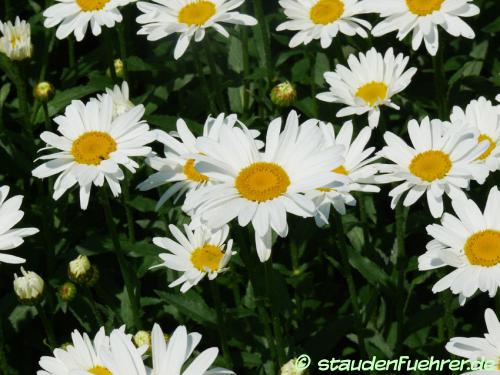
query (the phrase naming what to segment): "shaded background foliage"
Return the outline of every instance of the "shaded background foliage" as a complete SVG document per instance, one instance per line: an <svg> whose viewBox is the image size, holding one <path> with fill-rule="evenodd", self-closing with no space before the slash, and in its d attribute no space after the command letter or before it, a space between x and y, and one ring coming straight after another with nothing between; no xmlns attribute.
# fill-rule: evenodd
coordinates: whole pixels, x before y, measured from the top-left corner
<svg viewBox="0 0 500 375"><path fill-rule="evenodd" d="M315 117L338 125L345 121L334 118L338 106L317 101L313 96L326 87L322 75L354 52L363 52L374 46L381 52L390 47L411 57L409 65L419 69L410 86L396 100L402 110L383 109L381 124L375 131L370 144L382 148L384 129L405 135L408 119L426 117L447 119L453 105L465 106L469 101L482 95L493 100L500 84L500 61L498 55L499 8L496 0L476 0L481 15L467 20L477 34L475 40L457 39L440 32L446 79L445 91L438 92L432 60L423 48L414 53L407 42L398 42L393 33L381 38L337 37L330 48L323 51L317 42L291 50L287 46L291 33L273 31L284 18L276 1L263 2L266 28L234 28L228 41L211 31L202 44L193 43L180 61L172 59L175 37L152 42L137 34L136 9L132 4L123 9L126 52L132 101L146 105L146 120L155 128L172 131L178 117L184 118L198 135L208 114L235 112L245 124L264 132L270 119L288 113L275 108L268 97L271 87L286 78L298 86L298 100L294 106L306 118ZM139 193L134 187L152 172L145 164L136 175L128 177L131 200L116 199L112 202L123 245L140 283L142 328L151 329L153 322L159 322L167 333L180 323L204 334L203 346L219 345L220 331L227 336L234 369L240 373L274 373L270 357L274 345L267 343L265 329L282 335L288 358L306 352L315 360L325 357L361 357L356 334L358 328L339 255L336 228L317 229L312 220L290 219L290 236L276 241L273 250L273 268L259 264L248 233L234 225L231 234L239 253L231 264L231 270L218 278L226 321L218 323L213 294L207 280L184 295L166 286L176 275L164 268L147 271L157 262L160 249L151 244L151 237L168 235L167 225L188 222L177 205L167 202L157 214L153 209L160 192ZM0 76L0 182L11 186L13 193L25 195L23 226L36 226L42 230L14 252L27 259L26 268L37 272L46 280L48 292L43 306L54 323L58 343L68 342L73 328L94 334L99 326L88 302L91 297L105 316L106 329L132 323L130 307L97 196L93 193L88 211L81 211L74 191L53 202L48 181L37 183L31 176L35 150L43 146L38 136L44 129L43 110L31 97L31 122L22 124L15 87L5 74ZM358 207L349 209L344 218L349 259L358 291L363 333L367 340L368 354L388 359L396 355L449 358L443 346L452 335L481 335L485 328L482 316L485 307L494 307L495 302L484 294L476 295L463 308L449 291L433 296L431 288L441 271L418 272L417 260L429 239L424 228L433 221L423 201L411 207L406 231L406 259L401 265L406 273L404 288L398 288L397 275L394 211L390 210L387 185L379 195L358 195L359 203L366 208L367 218L362 218ZM115 50L110 50L102 39L88 35L82 43L54 40L54 30L44 30L41 14L47 3L29 0L20 2L1 1L0 19L5 20L19 16L31 22L35 56L21 66L29 91L41 78L53 82L58 93L47 105L51 116L61 112L72 99L86 98L114 85L107 73L109 58L120 57L116 30L108 32ZM19 271L16 265L0 264L0 312L0 373L27 374L36 372L39 357L50 353L36 309L18 304L12 290L13 273ZM78 297L70 303L62 302L55 291L66 279L67 262L82 253L100 268L101 279L90 295L79 289ZM487 192L498 180L498 171L483 187L473 183L470 195L483 206ZM397 311L404 305L404 338L397 344L396 331ZM124 208L126 204L133 210L135 241L130 241ZM275 302L275 314L269 314L265 297L268 291ZM255 15L254 2L248 0L243 11ZM357 129L366 125L366 117L353 118ZM218 74L210 72L210 55ZM221 355L218 364L230 366ZM370 14L367 18L375 25L376 17ZM265 284L271 280L272 289L266 291Z"/></svg>

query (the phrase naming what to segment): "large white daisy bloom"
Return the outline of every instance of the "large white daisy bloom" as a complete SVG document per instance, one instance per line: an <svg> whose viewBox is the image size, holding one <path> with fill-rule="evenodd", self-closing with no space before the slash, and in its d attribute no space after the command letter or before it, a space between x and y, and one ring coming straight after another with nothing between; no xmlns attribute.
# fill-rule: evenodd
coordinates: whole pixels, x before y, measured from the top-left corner
<svg viewBox="0 0 500 375"><path fill-rule="evenodd" d="M336 66L335 72L327 72L323 75L330 87L328 92L318 94L317 99L327 102L347 105L336 113L337 117L341 117L353 115L361 115L368 112L369 125L373 128L377 126L380 118L380 106L387 106L399 110L398 106L391 101L391 97L401 92L410 84L411 80L417 69L412 67L405 71L409 58L401 53L394 57L393 48L388 49L384 56L373 48L365 54L361 53L357 56L351 54L348 58L348 67L341 65Z"/></svg>
<svg viewBox="0 0 500 375"><path fill-rule="evenodd" d="M129 3L129 0L57 0L57 3L46 9L42 14L45 18L44 25L47 29L59 25L56 32L56 38L61 39L67 38L73 32L77 41L82 41L90 24L93 35L97 36L101 34L102 26L110 28L114 27L115 23L122 21L122 16L118 8Z"/></svg>
<svg viewBox="0 0 500 375"><path fill-rule="evenodd" d="M123 80L121 87L119 85L115 85L113 89L107 88L105 93L112 97L113 107L113 118L117 117L128 111L134 107L134 104L130 101L129 94L129 87L127 82ZM97 97L102 103L105 99L106 95L104 94L100 94Z"/></svg>
<svg viewBox="0 0 500 375"><path fill-rule="evenodd" d="M289 46L293 48L301 44L307 45L313 40L320 39L322 48L328 48L339 32L350 36L359 35L364 38L368 37L368 33L364 29L371 29L370 23L355 16L366 13L361 3L357 0L280 0L279 3L284 9L285 15L290 19L278 26L277 31L289 30L298 31L290 41Z"/></svg>
<svg viewBox="0 0 500 375"><path fill-rule="evenodd" d="M2 35L0 38L0 53L6 54L8 58L15 61L23 60L31 57L32 55L33 48L31 40L31 32L30 25L27 21L22 21L17 16L13 25L10 21L4 23L0 22L0 32Z"/></svg>
<svg viewBox="0 0 500 375"><path fill-rule="evenodd" d="M488 333L484 334L484 337L452 337L445 347L447 351L460 357L465 358L478 363L484 363L484 367L477 371L472 371L461 374L464 375L496 375L500 374L500 324L495 312L489 308L484 311L485 320Z"/></svg>
<svg viewBox="0 0 500 375"><path fill-rule="evenodd" d="M103 326L97 333L92 341L86 333L82 334L76 330L71 333L72 343L65 349L58 348L53 351L53 356L44 356L40 358L39 364L42 370L37 371L37 375L95 374L99 374L106 375L111 373L108 367L104 364L103 360L102 351L110 349L110 338L106 335ZM123 336L123 340L132 343L132 335L125 335L124 330L124 326L119 329L115 329L113 332L118 332ZM138 349L134 347L135 351L141 356L147 350L147 346Z"/></svg>
<svg viewBox="0 0 500 375"><path fill-rule="evenodd" d="M500 167L500 114L499 107L494 105L483 97L471 101L467 106L465 111L459 107L454 107L450 118L452 125L459 126L465 125L478 131L477 142L487 141L489 145L488 149L479 157L480 161L486 164L490 171L497 171Z"/></svg>
<svg viewBox="0 0 500 375"><path fill-rule="evenodd" d="M111 374L128 375L144 375L148 374L163 375L230 375L235 373L223 368L210 368L218 354L218 348L214 347L204 350L186 367L186 364L201 340L202 335L195 332L188 334L185 326L178 326L167 342L159 324L154 324L151 339L153 369L146 367L141 357L141 352L135 348L131 341L122 331L114 330L110 336L110 345L103 350L103 360Z"/></svg>
<svg viewBox="0 0 500 375"><path fill-rule="evenodd" d="M174 203L186 193L188 193L205 185L211 184L209 177L199 172L196 168L196 163L192 156L201 152L196 145L196 137L190 130L184 120L180 119L177 122L177 132L171 134L158 130L157 133L157 140L165 145L164 150L165 157L161 157L153 154L148 157L147 162L152 168L158 171L149 177L137 187L139 190L144 191L151 190L167 183L174 183L163 194L157 204L155 209L159 209L170 197L176 195ZM203 129L203 137L207 137L214 140L218 140L221 128L227 126L231 128L238 122L237 115L234 114L227 116L220 114L217 118L209 117L205 123ZM257 137L260 133L256 131L251 131L253 137Z"/></svg>
<svg viewBox="0 0 500 375"><path fill-rule="evenodd" d="M318 120L309 120L299 126L299 117L293 110L288 117L283 133L281 117L270 122L267 132L265 151L259 152L258 145L245 127L222 128L219 141L204 137L197 140L197 148L203 154L194 156L198 162L199 171L214 181L214 185L204 187L193 192L187 196L183 209L189 212L194 212L194 221L199 220L213 228L219 228L237 217L240 226L246 226L251 222L255 231L256 249L261 262L268 260L271 254L272 230L282 237L288 235L287 213L305 217L313 217L316 205L304 193L319 187L333 187L344 176L330 172L344 163L342 146L334 146L323 148L323 136L317 125Z"/></svg>
<svg viewBox="0 0 500 375"><path fill-rule="evenodd" d="M12 255L3 253L3 251L15 248L21 245L24 241L24 237L34 235L40 231L36 228L12 228L20 222L24 215L24 212L20 208L24 196L18 195L7 199L10 189L7 185L0 187L0 263L20 264L25 262L25 259Z"/></svg>
<svg viewBox="0 0 500 375"><path fill-rule="evenodd" d="M346 214L346 205L353 206L356 204L356 198L350 193L355 191L370 192L380 192L380 187L371 184L375 182L374 177L378 171L377 167L372 163L378 156L372 157L375 147L366 148L371 136L371 129L368 127L363 128L359 133L357 137L353 140L353 125L350 120L342 126L337 135L332 124L320 123L320 128L324 136L325 147L329 147L333 145L340 145L344 147L344 151L343 156L345 160L344 164L336 168L332 172L345 175L347 180L343 185L336 188L317 188L305 194L312 199L316 206L315 220L317 225L321 227L328 224L328 220L331 206L341 214Z"/></svg>
<svg viewBox="0 0 500 375"><path fill-rule="evenodd" d="M184 228L185 235L175 225L170 225L169 228L176 241L166 237L157 237L153 238L153 243L158 246L169 251L168 253L163 253L158 256L164 262L151 268L166 267L183 273L184 274L168 286L172 288L182 284L180 291L183 293L187 292L190 288L196 285L206 276L211 280L215 279L219 274L227 270L226 267L232 255L237 254L231 250L233 242L231 239L227 241L230 228L226 225L218 230L213 230L203 226L198 227L192 231L186 224Z"/></svg>
<svg viewBox="0 0 500 375"><path fill-rule="evenodd" d="M386 132L384 136L387 145L378 153L395 164L380 164L379 169L384 175L376 177L378 182L384 183L391 182L403 182L388 193L392 198L391 207L394 208L403 194L407 193L403 203L407 207L412 205L426 193L429 208L433 217L438 218L443 214L443 197L445 193L452 198L456 196L464 195L462 189L468 188L470 180L474 179L482 184L488 175L489 171L484 165L477 162L477 158L484 153L487 148L487 142L476 143L476 131L469 131L459 127L446 128L440 120L430 120L427 116L420 124L415 120L411 120L408 124L408 131L412 146L408 145L399 137L391 132Z"/></svg>
<svg viewBox="0 0 500 375"><path fill-rule="evenodd" d="M417 51L423 40L430 55L436 55L439 45L438 26L442 27L450 34L455 37L461 36L471 39L475 37L474 31L460 17L473 17L479 13L479 7L473 4L471 0L366 0L362 2L368 11L378 13L385 19L375 26L372 30L373 36L381 36L391 32L398 31L397 38L402 41L412 30L412 48Z"/></svg>
<svg viewBox="0 0 500 375"><path fill-rule="evenodd" d="M58 152L40 157L43 160L50 160L32 171L33 176L40 178L45 178L53 175L60 174L55 182L53 198L57 200L70 188L76 184L80 186L80 201L82 210L87 208L92 185L101 187L106 181L115 197L121 193L120 181L124 179L124 173L119 166L123 166L133 173L139 165L131 158L137 156L147 156L152 148L145 146L155 140L155 133L149 130L149 125L144 121L140 120L144 113L144 106L138 105L113 120L113 102L110 95L106 95L102 102L92 100L85 104L81 101L73 101L66 109L64 115L56 117L54 121L59 125L57 130L61 135L46 131L41 134L41 139L47 143L49 149L56 148Z"/></svg>
<svg viewBox="0 0 500 375"><path fill-rule="evenodd" d="M257 20L250 16L234 11L243 4L245 0L178 0L174 1L164 0L153 0L155 3L140 1L136 4L143 14L137 17L137 22L144 25L138 32L139 35L147 35L147 40L156 41L175 33L180 33L174 52L174 58L178 59L184 54L193 38L195 42L201 42L205 36L206 29L213 28L225 37L229 37L229 33L220 23L225 23L252 26L257 24Z"/></svg>
<svg viewBox="0 0 500 375"><path fill-rule="evenodd" d="M441 225L437 224L429 225L426 230L434 239L428 243L426 253L419 257L419 270L428 270L448 266L455 267L453 271L439 281L433 288L434 294L449 288L455 294L459 294L461 302L465 303L465 298L471 297L478 289L484 292L488 291L490 297L494 297L500 284L500 217L498 213L500 209L500 194L496 186L490 190L483 213L473 201L464 197L453 198L452 203L456 216L446 213L443 216Z"/></svg>

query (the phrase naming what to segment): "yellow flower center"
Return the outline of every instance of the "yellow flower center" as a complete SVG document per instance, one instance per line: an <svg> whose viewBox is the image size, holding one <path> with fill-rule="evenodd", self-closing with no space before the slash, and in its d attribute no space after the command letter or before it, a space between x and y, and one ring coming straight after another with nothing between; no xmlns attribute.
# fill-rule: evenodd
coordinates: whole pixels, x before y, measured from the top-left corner
<svg viewBox="0 0 500 375"><path fill-rule="evenodd" d="M98 131L92 131L83 134L74 141L72 145L71 152L76 162L80 164L99 165L104 160L109 159L109 155L117 149L116 141L107 133Z"/></svg>
<svg viewBox="0 0 500 375"><path fill-rule="evenodd" d="M178 22L186 24L192 26L201 26L205 24L216 12L216 5L212 1L204 0L197 0L184 6L179 12L178 17Z"/></svg>
<svg viewBox="0 0 500 375"><path fill-rule="evenodd" d="M485 134L481 134L478 139L478 143L480 143L484 141L488 141L489 142L489 146L486 150L482 155L477 158L480 160L485 160L491 153L496 147L496 142L494 142L492 138Z"/></svg>
<svg viewBox="0 0 500 375"><path fill-rule="evenodd" d="M209 244L206 244L202 247L198 248L193 251L190 258L192 263L194 267L205 273L207 268L214 272L218 270L220 262L223 256L222 250L217 246Z"/></svg>
<svg viewBox="0 0 500 375"><path fill-rule="evenodd" d="M355 94L355 96L359 97L369 105L371 106L375 105L379 101L385 99L387 95L388 87L385 83L381 82L377 82L373 81L366 84L360 87Z"/></svg>
<svg viewBox="0 0 500 375"><path fill-rule="evenodd" d="M500 261L500 231L496 230L484 230L474 234L468 238L464 247L464 251L469 261L473 265L479 265L485 267L489 267L497 265Z"/></svg>
<svg viewBox="0 0 500 375"><path fill-rule="evenodd" d="M110 0L76 0L77 5L81 8L81 10L86 12L97 11L102 10L105 6Z"/></svg>
<svg viewBox="0 0 500 375"><path fill-rule="evenodd" d="M331 23L339 19L343 15L344 11L344 5L343 1L339 0L319 0L310 10L310 18L313 23L322 25L326 25Z"/></svg>
<svg viewBox="0 0 500 375"><path fill-rule="evenodd" d="M416 15L421 16L425 16L430 14L441 9L442 4L445 0L406 0L409 11Z"/></svg>
<svg viewBox="0 0 500 375"><path fill-rule="evenodd" d="M107 368L100 366L96 366L88 370L87 371L95 375L113 375Z"/></svg>
<svg viewBox="0 0 500 375"><path fill-rule="evenodd" d="M411 173L425 181L431 182L445 177L452 167L452 163L448 155L444 152L431 150L432 151L426 151L416 155L412 160L409 167Z"/></svg>
<svg viewBox="0 0 500 375"><path fill-rule="evenodd" d="M210 179L208 177L199 172L195 169L195 160L193 159L189 159L186 163L183 168L183 172L187 178L188 179L192 181L200 183L206 182Z"/></svg>
<svg viewBox="0 0 500 375"><path fill-rule="evenodd" d="M290 184L290 180L285 170L280 166L274 163L264 162L257 162L241 170L236 179L235 186L241 196L249 200L259 202L263 202L277 198L286 192L288 187Z"/></svg>
<svg viewBox="0 0 500 375"><path fill-rule="evenodd" d="M21 38L18 36L12 36L11 39L11 44L12 48L16 48L17 43L20 42Z"/></svg>
<svg viewBox="0 0 500 375"><path fill-rule="evenodd" d="M340 166L332 170L332 172L339 174L348 175L348 171L346 169L343 165Z"/></svg>

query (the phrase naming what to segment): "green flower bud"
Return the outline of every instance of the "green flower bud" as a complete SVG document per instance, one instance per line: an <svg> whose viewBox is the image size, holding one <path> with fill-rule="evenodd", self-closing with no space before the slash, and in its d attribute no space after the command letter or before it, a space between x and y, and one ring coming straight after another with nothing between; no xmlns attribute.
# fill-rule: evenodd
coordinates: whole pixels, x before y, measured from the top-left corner
<svg viewBox="0 0 500 375"><path fill-rule="evenodd" d="M125 77L124 76L124 64L122 60L120 59L115 59L114 62L114 68L116 76L116 77L121 78ZM106 74L110 77L111 77L111 73L109 67L106 71Z"/></svg>
<svg viewBox="0 0 500 375"><path fill-rule="evenodd" d="M99 270L95 264L92 264L92 268L91 269L92 275L90 279L84 284L88 287L94 287L97 283L99 279L100 275L100 274Z"/></svg>
<svg viewBox="0 0 500 375"><path fill-rule="evenodd" d="M79 255L78 257L69 263L68 268L68 276L70 280L79 285L85 284L91 280L93 273L92 266L87 256Z"/></svg>
<svg viewBox="0 0 500 375"><path fill-rule="evenodd" d="M61 299L68 302L73 300L75 297L77 293L77 289L75 285L71 282L67 282L65 283L59 287L58 293Z"/></svg>
<svg viewBox="0 0 500 375"><path fill-rule="evenodd" d="M296 89L294 85L288 81L279 84L274 87L271 92L270 96L271 100L276 106L281 107L288 107L292 105L296 101L297 97L297 93Z"/></svg>
<svg viewBox="0 0 500 375"><path fill-rule="evenodd" d="M48 81L44 81L35 85L33 93L35 98L43 102L47 102L48 101L53 97L55 90L54 86L49 82Z"/></svg>
<svg viewBox="0 0 500 375"><path fill-rule="evenodd" d="M145 345L148 345L148 351L151 347L151 333L147 331L141 330L140 329L133 337L133 341L136 346L138 348Z"/></svg>

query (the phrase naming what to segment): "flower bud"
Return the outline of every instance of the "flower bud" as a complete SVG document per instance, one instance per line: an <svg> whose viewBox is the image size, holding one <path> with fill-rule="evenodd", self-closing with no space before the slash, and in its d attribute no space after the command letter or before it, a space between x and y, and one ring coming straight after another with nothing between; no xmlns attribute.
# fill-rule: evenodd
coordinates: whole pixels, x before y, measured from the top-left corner
<svg viewBox="0 0 500 375"><path fill-rule="evenodd" d="M67 302L72 301L75 297L77 293L77 289L75 285L71 282L67 282L65 283L59 287L58 293L60 297L62 300Z"/></svg>
<svg viewBox="0 0 500 375"><path fill-rule="evenodd" d="M141 347L145 345L148 345L148 351L151 347L151 336L150 332L142 330L139 330L133 337L133 341L137 348Z"/></svg>
<svg viewBox="0 0 500 375"><path fill-rule="evenodd" d="M68 350L69 348L73 347L72 343L68 342L63 343L60 347L60 349L64 350Z"/></svg>
<svg viewBox="0 0 500 375"><path fill-rule="evenodd" d="M296 89L294 85L288 81L279 84L274 87L271 92L270 96L271 100L276 106L281 107L288 107L292 105L296 101L297 97L297 93Z"/></svg>
<svg viewBox="0 0 500 375"><path fill-rule="evenodd" d="M308 374L308 371L303 367L301 362L298 362L296 358L294 358L289 361L281 367L280 371L280 375L304 375Z"/></svg>
<svg viewBox="0 0 500 375"><path fill-rule="evenodd" d="M79 285L84 284L90 281L92 277L93 273L92 266L87 256L79 255L78 257L69 263L68 268L68 276L70 280Z"/></svg>
<svg viewBox="0 0 500 375"><path fill-rule="evenodd" d="M54 86L49 82L48 81L44 81L35 85L33 93L35 98L42 102L46 102L48 101L53 97L55 90Z"/></svg>
<svg viewBox="0 0 500 375"><path fill-rule="evenodd" d="M115 73L117 78L123 78L124 76L124 64L122 60L120 59L115 59L114 62L114 67ZM108 76L111 76L111 73L109 67L106 71L106 72Z"/></svg>
<svg viewBox="0 0 500 375"><path fill-rule="evenodd" d="M19 301L23 304L29 305L33 305L39 302L43 298L44 286L44 281L39 275L34 272L30 271L26 271L21 267L22 276L18 277L15 273L14 278L13 287Z"/></svg>
<svg viewBox="0 0 500 375"><path fill-rule="evenodd" d="M99 270L95 264L92 264L92 268L91 270L92 274L90 279L85 284L85 286L90 287L94 287L97 283L99 279L100 275L100 274Z"/></svg>

